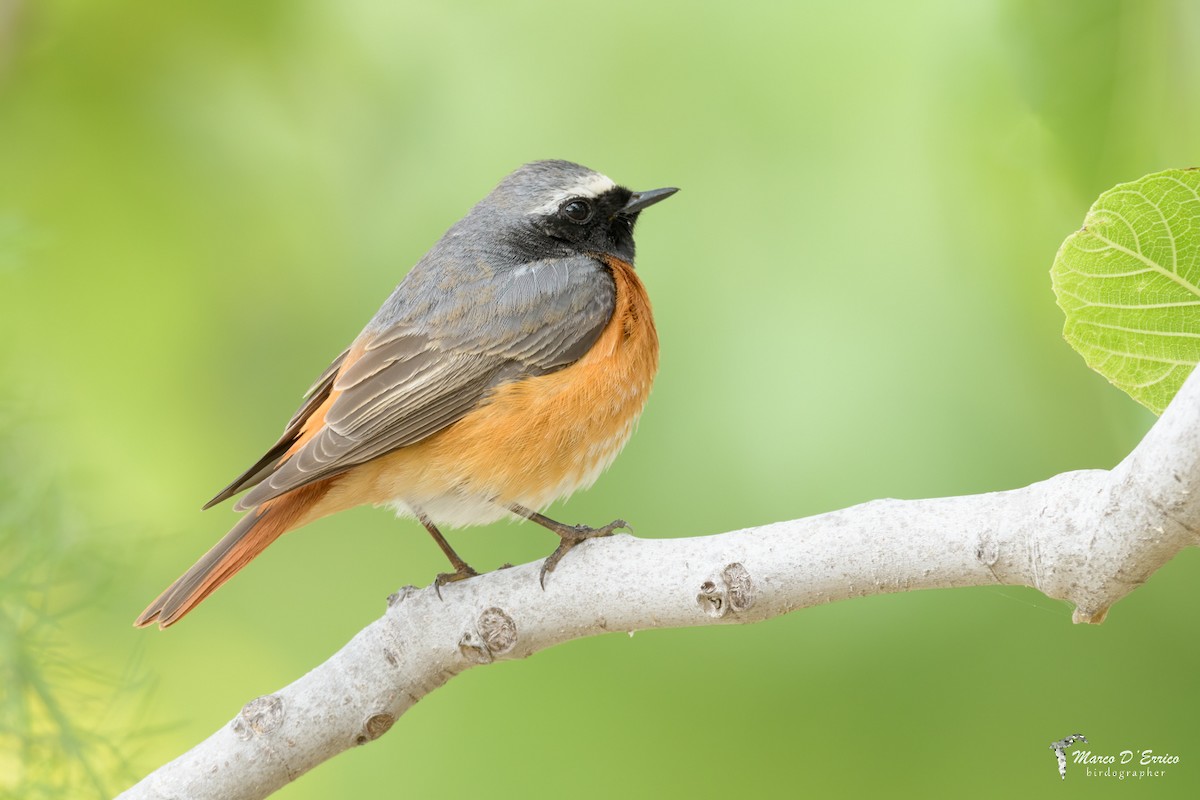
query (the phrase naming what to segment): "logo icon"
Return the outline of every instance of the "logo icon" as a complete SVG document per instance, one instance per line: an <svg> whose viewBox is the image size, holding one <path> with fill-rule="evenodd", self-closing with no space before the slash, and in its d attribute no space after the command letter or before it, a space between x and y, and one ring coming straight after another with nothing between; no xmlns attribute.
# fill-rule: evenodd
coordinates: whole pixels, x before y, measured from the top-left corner
<svg viewBox="0 0 1200 800"><path fill-rule="evenodd" d="M1077 742L1089 743L1084 734L1072 734L1058 741L1054 742L1050 745L1050 749L1054 750L1057 760L1058 766L1058 770L1062 779L1065 780L1067 759L1065 751Z"/></svg>

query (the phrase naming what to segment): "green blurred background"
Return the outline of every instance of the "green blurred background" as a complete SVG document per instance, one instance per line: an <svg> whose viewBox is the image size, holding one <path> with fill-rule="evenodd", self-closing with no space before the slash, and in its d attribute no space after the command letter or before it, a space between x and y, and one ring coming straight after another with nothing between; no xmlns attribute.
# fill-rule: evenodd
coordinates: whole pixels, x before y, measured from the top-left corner
<svg viewBox="0 0 1200 800"><path fill-rule="evenodd" d="M287 536L179 626L165 633L130 628L134 615L233 524L228 506L201 514L198 506L270 445L305 389L440 233L514 166L540 157L578 160L638 189L675 184L684 191L642 220L638 266L655 302L664 365L637 436L596 487L551 510L569 521L627 518L651 538L707 534L830 510L874 498L939 496L1019 487L1069 469L1112 467L1138 440L1154 418L1095 374L1064 344L1047 272L1057 247L1101 190L1152 171L1200 163L1200 5L1186 2L560 3L0 1L0 388L6 571L32 557L38 581L0 581L9 618L4 668L24 680L44 670L108 792L182 752L231 718L245 701L295 680L384 610L384 597L403 583L425 584L446 565L421 528L362 508ZM607 797L762 795L1193 796L1200 783L1198 555L1179 556L1096 627L1071 626L1068 606L1019 587L927 592L842 602L753 626L608 635L466 674L421 702L380 741L340 756L279 793L285 799L412 794ZM1056 774L1049 742L1080 730L1099 752L1150 748L1182 757L1167 777L1135 785ZM537 526L500 524L451 537L479 568L543 557L554 541ZM20 683L8 682L8 746L0 772L22 758ZM81 773L67 796L86 797L96 781Z"/></svg>

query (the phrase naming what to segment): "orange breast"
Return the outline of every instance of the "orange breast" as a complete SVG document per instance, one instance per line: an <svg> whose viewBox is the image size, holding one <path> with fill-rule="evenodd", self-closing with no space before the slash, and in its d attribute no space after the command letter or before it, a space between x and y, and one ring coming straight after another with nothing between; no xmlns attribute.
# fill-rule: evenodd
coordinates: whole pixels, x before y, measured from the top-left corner
<svg viewBox="0 0 1200 800"><path fill-rule="evenodd" d="M539 508L595 481L627 441L644 406L658 365L658 339L646 290L630 265L615 259L607 259L617 289L613 316L592 349L580 360L560 371L503 385L493 392L488 402L442 432L356 468L339 480L331 491L340 507L363 503L411 502L422 506L439 523L454 525L491 521L505 514L502 504L513 503Z"/></svg>

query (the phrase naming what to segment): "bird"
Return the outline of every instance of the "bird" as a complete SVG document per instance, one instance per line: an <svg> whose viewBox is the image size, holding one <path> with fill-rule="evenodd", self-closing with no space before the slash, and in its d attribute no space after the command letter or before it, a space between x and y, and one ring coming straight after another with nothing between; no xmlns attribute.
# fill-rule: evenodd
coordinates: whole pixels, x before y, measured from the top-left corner
<svg viewBox="0 0 1200 800"><path fill-rule="evenodd" d="M420 258L355 339L316 379L273 447L204 505L205 510L244 491L234 510L247 512L217 544L155 599L135 621L135 627L174 625L284 533L358 505L386 506L423 524L454 569L436 576L435 588L478 575L451 547L440 529L489 523L505 517L528 519L559 535L559 545L541 565L540 582L577 543L627 527L620 519L598 528L560 523L540 513L550 504L594 483L631 437L658 369L659 342L647 291L634 269L634 227L642 211L678 192L675 187L633 192L598 172L565 160L526 163L505 177Z"/></svg>

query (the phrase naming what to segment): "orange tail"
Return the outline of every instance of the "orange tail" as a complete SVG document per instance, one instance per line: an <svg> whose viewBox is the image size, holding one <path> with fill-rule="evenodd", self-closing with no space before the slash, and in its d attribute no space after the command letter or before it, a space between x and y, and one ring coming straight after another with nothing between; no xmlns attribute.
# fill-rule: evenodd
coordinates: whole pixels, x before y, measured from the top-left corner
<svg viewBox="0 0 1200 800"><path fill-rule="evenodd" d="M156 622L164 630L179 620L246 565L281 535L313 518L308 512L325 493L329 485L327 481L309 485L267 502L248 513L207 553L150 604L135 621L135 627L144 627Z"/></svg>

